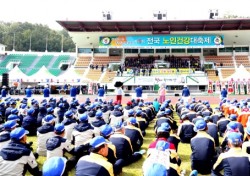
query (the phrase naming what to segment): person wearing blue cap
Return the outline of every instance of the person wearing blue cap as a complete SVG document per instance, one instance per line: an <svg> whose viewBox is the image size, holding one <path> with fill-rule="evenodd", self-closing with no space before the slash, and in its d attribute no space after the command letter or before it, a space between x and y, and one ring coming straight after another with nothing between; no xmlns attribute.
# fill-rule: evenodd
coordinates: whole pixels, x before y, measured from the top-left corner
<svg viewBox="0 0 250 176"><path fill-rule="evenodd" d="M141 86L139 84L135 89L135 95L136 99L142 99L143 90Z"/></svg>
<svg viewBox="0 0 250 176"><path fill-rule="evenodd" d="M182 123L180 124L178 128L177 135L179 136L182 143L190 143L191 138L193 138L196 134L196 132L194 130L194 125L191 121L190 123L188 116L186 114L181 116Z"/></svg>
<svg viewBox="0 0 250 176"><path fill-rule="evenodd" d="M116 155L118 160L121 159L124 161L124 166L128 165L141 159L142 155L142 154L138 152L134 152L131 142L130 138L125 135L125 130L123 124L120 122L118 122L115 127L115 131L109 138L109 139L116 148Z"/></svg>
<svg viewBox="0 0 250 176"><path fill-rule="evenodd" d="M31 98L33 93L32 87L29 85L28 86L25 90L25 93L27 98Z"/></svg>
<svg viewBox="0 0 250 176"><path fill-rule="evenodd" d="M76 97L77 95L77 88L75 86L71 86L70 91L70 97Z"/></svg>
<svg viewBox="0 0 250 176"><path fill-rule="evenodd" d="M43 164L42 171L43 176L61 176L68 175L67 163L67 159L63 157L53 157L49 159Z"/></svg>
<svg viewBox="0 0 250 176"><path fill-rule="evenodd" d="M74 128L77 124L77 122L74 115L73 111L69 110L66 112L65 113L65 117L66 117L62 122L63 126L64 124L65 130L65 134L64 138L65 138L70 141L71 139L72 133Z"/></svg>
<svg viewBox="0 0 250 176"><path fill-rule="evenodd" d="M224 137L221 144L221 148L223 152L227 151L229 149L228 142L228 135L233 132L239 133L240 136L241 134L241 138L243 142L243 136L239 131L237 122L233 121L229 122L227 125L227 129L224 135Z"/></svg>
<svg viewBox="0 0 250 176"><path fill-rule="evenodd" d="M103 114L101 110L98 110L95 114L95 118L96 120L91 122L91 124L94 128L94 130L95 136L99 136L100 134L100 130L101 126L106 124L103 118Z"/></svg>
<svg viewBox="0 0 250 176"><path fill-rule="evenodd" d="M227 118L226 118L224 114L220 114L219 117L219 121L218 119L217 123L219 134L222 138L223 137L225 132L226 132L228 122L229 124L230 122L231 121Z"/></svg>
<svg viewBox="0 0 250 176"><path fill-rule="evenodd" d="M37 132L37 119L34 114L35 112L36 111L32 108L30 109L28 109L27 114L26 118L25 116L22 123L22 127L28 131L29 131L29 135L31 136L35 136Z"/></svg>
<svg viewBox="0 0 250 176"><path fill-rule="evenodd" d="M228 94L228 93L225 87L223 87L220 94L220 99L222 100L227 98Z"/></svg>
<svg viewBox="0 0 250 176"><path fill-rule="evenodd" d="M6 122L8 117L11 113L11 110L16 108L16 101L12 100L11 102L10 100L10 106L6 108L5 112Z"/></svg>
<svg viewBox="0 0 250 176"><path fill-rule="evenodd" d="M88 122L88 117L87 113L86 113L79 115L79 124L76 125L72 133L71 142L75 147L75 155L77 158L77 160L81 157L87 154L89 154L89 141L93 138L95 137L94 131L94 127Z"/></svg>
<svg viewBox="0 0 250 176"><path fill-rule="evenodd" d="M137 122L136 118L132 117L131 117L128 119L127 126L125 126L125 135L130 138L133 148L133 151L139 151L143 143L143 136L141 131L140 128L136 127Z"/></svg>
<svg viewBox="0 0 250 176"><path fill-rule="evenodd" d="M103 87L104 86L100 86L97 92L98 98L98 100L104 100L104 97L105 91Z"/></svg>
<svg viewBox="0 0 250 176"><path fill-rule="evenodd" d="M237 125L239 131L244 137L244 133L245 133L243 125L239 122L237 122L237 116L238 118L237 114L230 114L229 118L230 120L235 122Z"/></svg>
<svg viewBox="0 0 250 176"><path fill-rule="evenodd" d="M224 175L230 175L249 176L250 174L250 159L249 154L248 154L244 151L241 150L242 142L242 137L240 133L232 132L228 135L228 145L230 149L226 152L220 154L216 162L213 166L212 172L211 176L219 176L222 174L219 172L223 171Z"/></svg>
<svg viewBox="0 0 250 176"><path fill-rule="evenodd" d="M190 143L192 152L191 157L191 166L192 170L197 170L198 172L199 173L204 175L212 173L211 172L212 166L213 166L216 154L215 147L215 143L213 138L207 133L206 134L207 126L206 122L202 119L203 120L198 120L195 124L194 129L197 133L197 135L191 139Z"/></svg>
<svg viewBox="0 0 250 176"><path fill-rule="evenodd" d="M4 84L2 87L1 93L1 97L7 97L8 93L7 88Z"/></svg>
<svg viewBox="0 0 250 176"><path fill-rule="evenodd" d="M66 151L69 153L74 154L74 147L71 146L71 142L68 140L64 138L65 132L65 128L63 124L59 123L55 125L54 130L55 136L54 136L50 138L46 141L47 156L47 160L48 159L55 156L62 157L64 156L64 152Z"/></svg>
<svg viewBox="0 0 250 176"><path fill-rule="evenodd" d="M115 175L119 175L122 171L122 166L123 168L124 163L123 159L117 159L116 154L116 146L110 142L109 137L110 139L110 137L113 133L113 128L109 125L107 124L102 126L100 131L100 135L104 137L107 142L108 148L108 153L107 158L109 162L113 164L114 172Z"/></svg>
<svg viewBox="0 0 250 176"><path fill-rule="evenodd" d="M37 152L40 156L44 156L46 157L47 152L46 145L46 141L50 138L56 135L54 133L55 120L53 116L51 115L46 115L43 120L43 125L41 127L37 128Z"/></svg>
<svg viewBox="0 0 250 176"><path fill-rule="evenodd" d="M149 148L150 149L151 149L155 148L158 141L164 141L169 143L169 148L173 150L176 150L175 145L172 143L168 141L168 139L170 134L171 128L169 124L168 123L164 123L157 129L156 136L156 140L154 140L154 141L150 143Z"/></svg>
<svg viewBox="0 0 250 176"><path fill-rule="evenodd" d="M247 153L250 154L250 126L247 126L246 131L246 137L245 141L242 145L242 151Z"/></svg>
<svg viewBox="0 0 250 176"><path fill-rule="evenodd" d="M113 128L118 121L124 122L122 108L123 107L119 105L115 105L114 108L114 109L111 113L109 119L110 117L110 123L109 123Z"/></svg>
<svg viewBox="0 0 250 176"><path fill-rule="evenodd" d="M143 114L142 110L138 109L135 114L136 120L139 124L139 127L144 137L146 134L146 128L148 127L148 123L145 118L142 117L142 112Z"/></svg>
<svg viewBox="0 0 250 176"><path fill-rule="evenodd" d="M217 147L219 147L220 143L219 145L219 140L218 129L217 125L213 123L213 119L209 116L205 116L207 117L204 117L204 120L207 124L207 132L214 140L216 148Z"/></svg>
<svg viewBox="0 0 250 176"><path fill-rule="evenodd" d="M151 151L148 155L146 159L143 164L142 168L143 170L144 176L153 176L157 175L164 176L169 175L174 176L178 176L180 175L179 170L179 164L177 163L173 163L171 157L171 150L169 150L169 143L164 141L158 141L156 145L156 148Z"/></svg>
<svg viewBox="0 0 250 176"><path fill-rule="evenodd" d="M76 170L75 175L78 176L88 175L89 176L114 176L114 174L113 165L109 162L107 160L108 152L108 148L106 140L101 136L97 136L90 141L90 147L91 145L90 151L91 151L90 155L84 156L79 159L76 166Z"/></svg>
<svg viewBox="0 0 250 176"><path fill-rule="evenodd" d="M44 98L49 98L50 96L50 90L48 85L45 85L43 91Z"/></svg>
<svg viewBox="0 0 250 176"><path fill-rule="evenodd" d="M26 134L29 132L24 129L25 128L19 127L11 131L10 135L11 141L5 146L1 149L0 154L0 171L1 175L17 175L15 176L21 175L25 175L26 171L28 170L30 174L38 176L42 175L40 171L39 170L35 157L30 148L27 147L27 138Z"/></svg>
<svg viewBox="0 0 250 176"><path fill-rule="evenodd" d="M190 91L187 86L188 85L184 85L183 87L182 94L182 98L184 102L185 103L189 101L190 97Z"/></svg>
<svg viewBox="0 0 250 176"><path fill-rule="evenodd" d="M10 142L10 135L11 131L15 129L18 124L17 124L16 120L11 120L9 121L8 121L3 124L4 130L5 131L0 132L0 149L8 143Z"/></svg>

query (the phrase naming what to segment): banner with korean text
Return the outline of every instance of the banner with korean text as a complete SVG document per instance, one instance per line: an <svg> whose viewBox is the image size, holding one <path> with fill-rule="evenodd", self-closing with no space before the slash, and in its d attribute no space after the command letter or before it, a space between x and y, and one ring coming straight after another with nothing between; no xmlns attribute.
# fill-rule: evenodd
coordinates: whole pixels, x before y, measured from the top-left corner
<svg viewBox="0 0 250 176"><path fill-rule="evenodd" d="M194 48L192 47L199 48L209 47L214 48L219 48L224 47L224 36L222 35L209 35L202 34L204 35L158 35L126 36L101 36L99 39L99 47L126 48L124 47L146 48Z"/></svg>

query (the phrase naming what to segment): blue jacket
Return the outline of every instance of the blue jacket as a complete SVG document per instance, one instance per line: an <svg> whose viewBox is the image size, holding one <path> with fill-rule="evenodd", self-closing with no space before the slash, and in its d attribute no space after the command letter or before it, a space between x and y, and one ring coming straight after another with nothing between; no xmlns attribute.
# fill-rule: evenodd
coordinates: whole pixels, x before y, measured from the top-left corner
<svg viewBox="0 0 250 176"><path fill-rule="evenodd" d="M103 97L105 93L104 89L102 87L98 89L98 95L99 97Z"/></svg>
<svg viewBox="0 0 250 176"><path fill-rule="evenodd" d="M185 88L182 90L182 95L183 97L187 97L190 96L190 92L188 88L187 87L183 87Z"/></svg>
<svg viewBox="0 0 250 176"><path fill-rule="evenodd" d="M141 87L137 87L135 90L136 94L136 97L142 97L142 94L143 92Z"/></svg>
<svg viewBox="0 0 250 176"><path fill-rule="evenodd" d="M224 88L221 92L221 96L222 98L226 98L228 93L227 92L226 88L225 90Z"/></svg>
<svg viewBox="0 0 250 176"><path fill-rule="evenodd" d="M44 97L49 97L50 96L50 92L49 88L45 88L43 91Z"/></svg>
<svg viewBox="0 0 250 176"><path fill-rule="evenodd" d="M77 89L74 87L73 86L70 90L70 96L72 97L76 97L77 93Z"/></svg>
<svg viewBox="0 0 250 176"><path fill-rule="evenodd" d="M28 87L25 91L26 93L26 97L32 97L32 90L29 88Z"/></svg>
<svg viewBox="0 0 250 176"><path fill-rule="evenodd" d="M2 97L6 97L7 95L7 90L6 89L2 89L1 91L1 95Z"/></svg>

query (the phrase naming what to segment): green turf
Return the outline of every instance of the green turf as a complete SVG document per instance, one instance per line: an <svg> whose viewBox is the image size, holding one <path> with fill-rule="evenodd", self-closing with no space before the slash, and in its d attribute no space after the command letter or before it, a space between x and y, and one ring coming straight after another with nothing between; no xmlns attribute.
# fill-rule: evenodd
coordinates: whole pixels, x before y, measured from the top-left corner
<svg viewBox="0 0 250 176"><path fill-rule="evenodd" d="M189 175L191 171L190 158L191 153L191 149L190 144L187 144L179 143L178 152L180 159L181 157L182 162L181 166L181 170L186 170L186 175ZM142 166L143 162L145 159L146 155L144 154L143 158L140 160L128 166L123 168L123 173L120 175L125 176L142 176ZM149 145L155 138L155 134L153 129L154 123L154 121L152 121L146 131L147 134L146 135L144 138L144 142L142 148L147 150L147 149ZM28 137L28 141L33 141L33 145L34 151L35 151L37 144L37 142L36 137ZM42 168L42 164L45 162L46 158L44 157L39 157L37 161L38 161L39 167ZM175 118L178 123L179 121L179 119L176 114L174 114L174 118ZM72 176L73 176L75 172L74 170L70 172L69 175ZM29 173L25 175L30 175Z"/></svg>

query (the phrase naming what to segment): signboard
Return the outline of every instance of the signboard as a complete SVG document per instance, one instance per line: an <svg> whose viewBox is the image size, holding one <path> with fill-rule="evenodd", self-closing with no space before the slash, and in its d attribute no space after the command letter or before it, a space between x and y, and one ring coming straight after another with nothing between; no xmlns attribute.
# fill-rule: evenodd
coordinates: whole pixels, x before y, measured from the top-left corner
<svg viewBox="0 0 250 176"><path fill-rule="evenodd" d="M138 36L101 36L99 39L99 47L126 48L124 47L146 48L153 48L151 47L158 48L191 48L193 47L198 48L209 47L213 48L224 47L224 36L222 35L146 35Z"/></svg>

